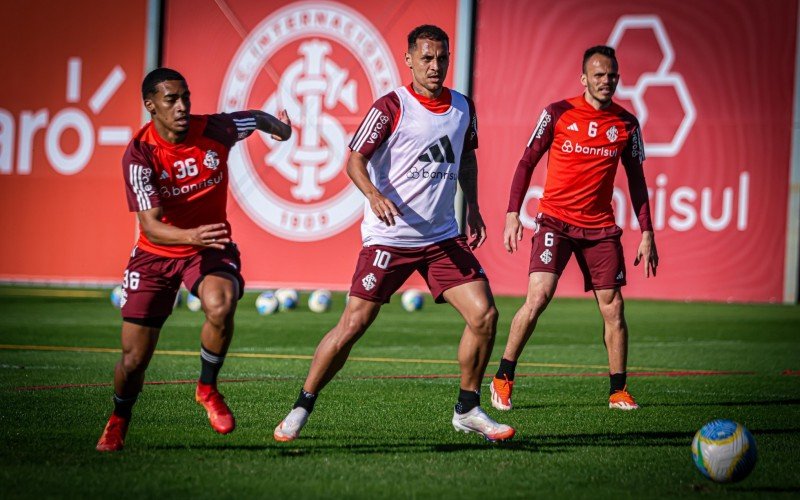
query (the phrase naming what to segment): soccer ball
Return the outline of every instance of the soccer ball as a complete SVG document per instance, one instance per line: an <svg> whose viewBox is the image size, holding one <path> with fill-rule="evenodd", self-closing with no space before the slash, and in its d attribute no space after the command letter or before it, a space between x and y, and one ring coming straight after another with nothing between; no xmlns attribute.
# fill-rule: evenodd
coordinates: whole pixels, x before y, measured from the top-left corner
<svg viewBox="0 0 800 500"><path fill-rule="evenodd" d="M188 292L186 300L186 308L193 312L197 312L200 311L202 307L200 299L196 296Z"/></svg>
<svg viewBox="0 0 800 500"><path fill-rule="evenodd" d="M117 308L121 308L124 304L127 297L122 287L118 285L111 291L110 295L110 299L113 306Z"/></svg>
<svg viewBox="0 0 800 500"><path fill-rule="evenodd" d="M258 313L262 315L270 315L276 312L279 307L279 302L274 292L272 291L263 291L257 298L255 304Z"/></svg>
<svg viewBox="0 0 800 500"><path fill-rule="evenodd" d="M695 434L692 444L692 452L694 463L703 475L713 481L721 483L736 482L745 478L753 469L756 463L757 453L755 440L748 430L740 424L731 420L719 419L707 423Z"/></svg>
<svg viewBox="0 0 800 500"><path fill-rule="evenodd" d="M422 308L424 303L424 297L421 291L414 289L409 289L404 292L401 297L401 301L403 308L407 311L411 312L416 311Z"/></svg>
<svg viewBox="0 0 800 500"><path fill-rule="evenodd" d="M311 311L318 313L322 313L327 311L330 309L332 300L330 291L321 289L312 292L309 297L308 302L308 306Z"/></svg>
<svg viewBox="0 0 800 500"><path fill-rule="evenodd" d="M283 288L277 290L274 294L278 301L279 305L279 311L285 311L295 309L298 303L299 299L298 293L296 290L288 288Z"/></svg>

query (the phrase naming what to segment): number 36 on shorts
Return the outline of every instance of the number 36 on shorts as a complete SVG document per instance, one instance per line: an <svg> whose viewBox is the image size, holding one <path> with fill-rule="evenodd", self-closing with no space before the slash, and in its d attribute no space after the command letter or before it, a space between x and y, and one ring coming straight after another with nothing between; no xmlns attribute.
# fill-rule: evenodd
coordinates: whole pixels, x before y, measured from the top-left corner
<svg viewBox="0 0 800 500"><path fill-rule="evenodd" d="M123 289L129 289L134 290L138 289L140 280L140 276L139 272L133 271L125 270L123 277L122 284Z"/></svg>

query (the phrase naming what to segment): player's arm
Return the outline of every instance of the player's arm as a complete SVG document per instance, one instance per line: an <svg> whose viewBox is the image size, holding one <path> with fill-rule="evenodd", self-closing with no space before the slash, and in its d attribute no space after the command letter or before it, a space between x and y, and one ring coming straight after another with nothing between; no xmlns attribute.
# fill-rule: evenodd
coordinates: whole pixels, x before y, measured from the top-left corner
<svg viewBox="0 0 800 500"><path fill-rule="evenodd" d="M474 151L478 146L478 134L477 115L474 103L471 99L467 98L470 117L469 124L465 132L463 147L459 165L459 184L463 192L467 208L467 234L470 238L469 244L470 248L475 249L481 246L486 238L486 227L479 210L478 199L478 188L477 159Z"/></svg>
<svg viewBox="0 0 800 500"><path fill-rule="evenodd" d="M368 160L364 155L355 150L351 152L347 165L347 174L359 190L362 192L369 202L372 212L383 222L390 227L396 224L394 218L401 214L394 203L380 192L370 179L367 168Z"/></svg>
<svg viewBox="0 0 800 500"><path fill-rule="evenodd" d="M291 137L292 131L291 123L286 110L280 110L277 117L260 110L249 110L256 120L256 128L261 131L270 134L273 139L281 141L285 141Z"/></svg>
<svg viewBox="0 0 800 500"><path fill-rule="evenodd" d="M395 203L383 195L370 179L368 171L368 161L382 146L391 134L396 124L396 120L400 112L400 105L399 98L395 92L391 92L376 101L370 109L356 131L349 145L351 151L346 168L348 176L367 199L375 216L389 227L395 225L395 217L402 215Z"/></svg>
<svg viewBox="0 0 800 500"><path fill-rule="evenodd" d="M659 260L656 245L654 238L654 232L651 230L642 232L642 239L637 250L637 255L634 261L634 265L637 266L640 262L644 262L645 277L649 277L651 272L654 277L656 276L658 263Z"/></svg>
<svg viewBox="0 0 800 500"><path fill-rule="evenodd" d="M518 242L522 240L523 230L519 215L534 169L544 154L549 148L553 140L556 120L551 105L544 109L523 153L522 157L518 163L512 182L510 192L503 237L506 250L510 253L514 253L518 248Z"/></svg>
<svg viewBox="0 0 800 500"><path fill-rule="evenodd" d="M467 207L467 233L471 240L468 245L474 249L479 248L484 242L486 238L486 227L479 210L478 198L477 175L477 159L474 149L465 150L462 154L459 170L459 183L462 189Z"/></svg>
<svg viewBox="0 0 800 500"><path fill-rule="evenodd" d="M631 127L629 143L622 155L622 162L626 172L631 201L642 232L642 236L633 265L638 266L641 261L644 265L645 277L656 276L659 260L650 213L649 198L643 168L643 162L645 158L643 143L638 123L634 122Z"/></svg>
<svg viewBox="0 0 800 500"><path fill-rule="evenodd" d="M137 212L140 228L150 242L160 245L192 245L223 250L226 244L231 242L225 223L210 224L188 229L176 227L162 222L163 210L160 206L146 210Z"/></svg>

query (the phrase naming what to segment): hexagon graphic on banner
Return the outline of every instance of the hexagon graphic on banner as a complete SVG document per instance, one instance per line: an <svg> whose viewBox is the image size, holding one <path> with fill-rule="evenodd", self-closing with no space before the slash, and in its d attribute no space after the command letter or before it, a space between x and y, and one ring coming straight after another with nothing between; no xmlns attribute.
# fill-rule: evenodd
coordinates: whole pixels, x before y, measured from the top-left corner
<svg viewBox="0 0 800 500"><path fill-rule="evenodd" d="M680 74L670 71L675 57L674 51L665 28L659 17L654 15L631 15L620 17L610 35L607 44L618 49L624 42L626 32L630 30L650 30L655 38L660 52L659 64L655 72L642 72L633 85L626 85L621 78L617 88L617 94L620 98L630 100L642 129L651 117L649 108L646 101L646 95L649 88L660 87L672 89L682 109L683 117L672 134L671 140L662 142L645 141L645 150L647 155L658 157L667 157L676 156L680 151L696 119L696 110L684 80Z"/></svg>

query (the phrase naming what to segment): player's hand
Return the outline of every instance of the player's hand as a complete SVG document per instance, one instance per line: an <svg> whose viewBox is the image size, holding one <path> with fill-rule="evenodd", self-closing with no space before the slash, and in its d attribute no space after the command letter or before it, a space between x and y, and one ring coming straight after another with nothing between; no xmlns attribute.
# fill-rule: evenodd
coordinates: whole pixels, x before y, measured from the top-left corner
<svg viewBox="0 0 800 500"><path fill-rule="evenodd" d="M395 218L401 215L395 204L389 199L379 193L375 193L368 197L372 211L382 222L388 226L395 226Z"/></svg>
<svg viewBox="0 0 800 500"><path fill-rule="evenodd" d="M471 239L468 243L469 247L474 250L480 247L484 242L486 238L486 227L478 208L476 207L468 207L467 214L467 221L468 235Z"/></svg>
<svg viewBox="0 0 800 500"><path fill-rule="evenodd" d="M506 215L506 219L504 231L504 244L507 251L508 252L513 254L518 248L518 242L522 240L524 227L522 225L518 213L514 212L508 212Z"/></svg>
<svg viewBox="0 0 800 500"><path fill-rule="evenodd" d="M190 240L192 245L201 246L209 248L224 249L227 244L231 242L228 236L228 231L224 223L217 223L215 224L203 225L191 230Z"/></svg>
<svg viewBox="0 0 800 500"><path fill-rule="evenodd" d="M271 134L272 138L279 141L284 141L291 137L292 128L291 127L291 121L286 110L285 109L278 111L277 119L281 122L285 124L289 127L289 133L286 137L282 137L276 134Z"/></svg>
<svg viewBox="0 0 800 500"><path fill-rule="evenodd" d="M644 231L642 234L642 240L639 246L635 260L633 265L638 266L640 262L644 262L645 277L649 278L652 271L652 276L655 278L659 261L656 246L654 239L654 233L651 231Z"/></svg>

